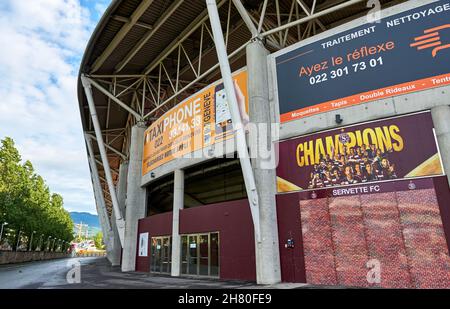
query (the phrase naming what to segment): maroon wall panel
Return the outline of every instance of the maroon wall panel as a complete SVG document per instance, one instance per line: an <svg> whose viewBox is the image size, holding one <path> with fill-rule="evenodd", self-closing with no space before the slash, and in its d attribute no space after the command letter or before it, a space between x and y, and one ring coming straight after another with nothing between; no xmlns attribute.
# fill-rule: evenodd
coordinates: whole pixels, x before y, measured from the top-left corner
<svg viewBox="0 0 450 309"><path fill-rule="evenodd" d="M397 206L396 192L375 194L361 195L361 206L363 214L365 231L368 249L368 258L378 260L382 266L382 279L380 283L374 283L370 286L379 286L385 288L398 288L411 287L411 278L409 270L407 256L405 248L399 212Z"/></svg>
<svg viewBox="0 0 450 309"><path fill-rule="evenodd" d="M220 279L232 279L256 281L255 256L255 247L253 225L249 205L247 200L238 200L229 202L214 204L186 209L180 211L180 234L186 234L218 231L220 239Z"/></svg>
<svg viewBox="0 0 450 309"><path fill-rule="evenodd" d="M336 269L335 252L334 244L332 238L331 220L329 211L327 198L310 200L300 200L300 206L301 214L302 229L303 235L305 256L306 272L307 282L313 284L336 285L338 282Z"/></svg>
<svg viewBox="0 0 450 309"><path fill-rule="evenodd" d="M357 194L334 197L329 195L343 192L330 189L279 195L277 201L280 242L280 252L283 281L305 282L296 276L296 261L303 252L306 283L328 285L365 286L378 286L388 288L450 288L450 259L448 247L448 231L450 220L450 191L445 177L405 180L383 183L378 189L379 193ZM297 241L302 240L302 247L297 251L289 251L283 247L289 235ZM369 267L378 264L380 268L380 283L368 282ZM351 192L361 192L365 190L356 190Z"/></svg>
<svg viewBox="0 0 450 309"><path fill-rule="evenodd" d="M356 285L357 286L367 286L366 276L367 270L365 265L368 260L367 253L367 243L365 238L363 220L360 204L359 196L351 196L349 197L343 197L329 198L328 203L333 233L332 234L334 244L337 276L340 284L348 286Z"/></svg>
<svg viewBox="0 0 450 309"><path fill-rule="evenodd" d="M398 206L403 227L406 251L408 256L413 287L420 288L450 288L450 262L449 253L442 226L442 222L436 196L434 189L424 189L422 190L407 192L397 192Z"/></svg>
<svg viewBox="0 0 450 309"><path fill-rule="evenodd" d="M151 237L160 236L171 236L172 232L172 212L168 212L166 213L160 214L144 218L139 220L138 227L138 236L137 243L139 240L139 234L147 232L149 233L149 238L148 250L149 257L139 257L136 252L136 271L146 272L150 272L150 261ZM138 245L137 248L138 251Z"/></svg>
<svg viewBox="0 0 450 309"><path fill-rule="evenodd" d="M306 282L304 255L303 242L301 228L300 211L298 205L298 199L296 194L282 195L277 196L277 217L278 221L279 243L282 282ZM285 245L289 238L294 239L294 248L286 248Z"/></svg>

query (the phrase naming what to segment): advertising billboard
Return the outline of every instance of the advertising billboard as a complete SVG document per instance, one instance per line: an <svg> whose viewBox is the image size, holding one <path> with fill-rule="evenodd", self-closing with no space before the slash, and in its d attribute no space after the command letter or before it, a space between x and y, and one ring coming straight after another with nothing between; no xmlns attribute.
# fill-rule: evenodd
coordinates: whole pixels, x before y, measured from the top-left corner
<svg viewBox="0 0 450 309"><path fill-rule="evenodd" d="M437 1L396 15L382 18L379 23L368 23L363 25L294 49L288 47L288 52L282 52L274 55L274 61L281 122L285 122L316 114L367 102L446 85L450 84L450 1Z"/></svg>
<svg viewBox="0 0 450 309"><path fill-rule="evenodd" d="M365 184L396 179L440 175L444 174L435 138L431 116L430 112L425 112L416 114L363 123L279 142L279 165L277 169L277 193L336 187L346 185Z"/></svg>
<svg viewBox="0 0 450 309"><path fill-rule="evenodd" d="M224 87L222 82L218 81L180 103L166 113L153 123L145 132L143 158L143 175L167 162L187 155L203 148L228 139L234 136L232 129L232 122ZM248 121L247 71L243 70L233 74L234 84L240 111L243 122Z"/></svg>

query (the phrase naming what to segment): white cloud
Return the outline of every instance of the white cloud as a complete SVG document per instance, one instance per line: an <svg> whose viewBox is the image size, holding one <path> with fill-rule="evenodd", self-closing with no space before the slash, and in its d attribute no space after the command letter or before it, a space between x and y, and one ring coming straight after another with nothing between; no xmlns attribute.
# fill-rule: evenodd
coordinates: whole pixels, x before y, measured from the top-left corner
<svg viewBox="0 0 450 309"><path fill-rule="evenodd" d="M93 15L98 16L98 10L102 9L100 4L92 2L91 10L81 5L79 0L36 0L30 1L2 0L0 7L0 26L3 45L0 49L0 138L10 136L15 140L24 160L30 160L38 173L44 177L53 192L61 193L65 200L65 205L68 210L95 212L95 208L80 119L76 92L79 63L95 23Z"/></svg>

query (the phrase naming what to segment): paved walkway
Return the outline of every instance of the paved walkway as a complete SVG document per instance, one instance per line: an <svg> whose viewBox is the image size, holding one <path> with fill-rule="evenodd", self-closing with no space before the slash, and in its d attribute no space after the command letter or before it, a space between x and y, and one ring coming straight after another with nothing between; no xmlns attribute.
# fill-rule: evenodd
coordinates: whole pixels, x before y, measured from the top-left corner
<svg viewBox="0 0 450 309"><path fill-rule="evenodd" d="M316 288L313 286L304 284L284 283L266 286L257 285L253 282L231 281L225 281L213 279L209 279L187 278L183 277L175 278L169 276L155 275L147 273L140 273L134 272L122 273L118 267L111 267L106 258L75 258L35 262L11 265L0 266L0 288L63 289L103 289L107 288L118 289L219 289L223 288L230 289L253 289L266 288L281 289L304 288ZM74 264L80 266L80 276L81 282L69 284L66 279L67 274L72 268Z"/></svg>

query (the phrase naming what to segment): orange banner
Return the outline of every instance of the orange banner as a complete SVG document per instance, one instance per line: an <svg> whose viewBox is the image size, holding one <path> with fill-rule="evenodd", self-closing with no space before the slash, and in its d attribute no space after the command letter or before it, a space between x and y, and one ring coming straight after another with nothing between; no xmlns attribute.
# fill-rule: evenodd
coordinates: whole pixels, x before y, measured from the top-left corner
<svg viewBox="0 0 450 309"><path fill-rule="evenodd" d="M230 114L224 88L222 82L218 81L185 100L170 110L153 123L145 132L143 158L143 175L166 163L175 159L180 158L205 147L225 140L231 138L233 134ZM247 72L244 70L232 75L235 82L235 89L242 117L248 117Z"/></svg>

